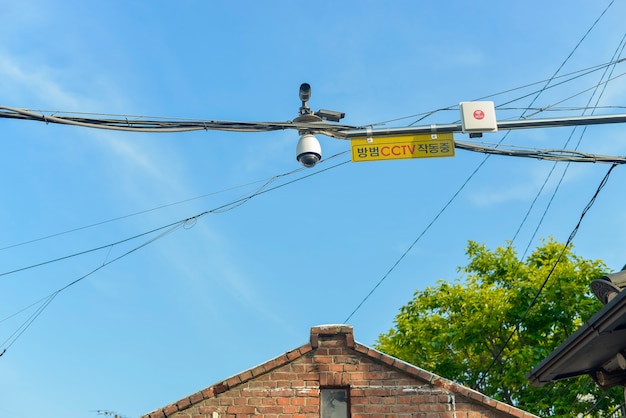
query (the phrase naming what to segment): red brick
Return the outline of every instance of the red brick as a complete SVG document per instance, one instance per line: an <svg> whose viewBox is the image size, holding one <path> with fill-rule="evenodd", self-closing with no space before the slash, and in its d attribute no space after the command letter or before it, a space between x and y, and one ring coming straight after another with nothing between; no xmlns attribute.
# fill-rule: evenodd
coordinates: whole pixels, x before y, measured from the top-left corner
<svg viewBox="0 0 626 418"><path fill-rule="evenodd" d="M191 404L196 404L203 400L204 398L201 392L198 392L194 394L189 397Z"/></svg>
<svg viewBox="0 0 626 418"><path fill-rule="evenodd" d="M178 401L158 411L154 411L143 418L212 418L212 413L217 412L221 418L240 418L254 416L265 418L319 418L319 387L350 386L352 418L403 418L414 417L437 418L529 418L533 416L417 367L385 355L373 349L355 342L351 344L351 328L342 326L320 327L317 334L313 333L311 343L292 350L278 357ZM343 331L335 335L328 335L323 332L334 329ZM318 338L318 347L314 349L313 338ZM454 411L449 396L455 396Z"/></svg>
<svg viewBox="0 0 626 418"><path fill-rule="evenodd" d="M187 408L191 405L189 398L185 398L183 399L182 399L176 403L176 406L179 411L181 411Z"/></svg>
<svg viewBox="0 0 626 418"><path fill-rule="evenodd" d="M276 414L283 413L285 409L281 406L262 406L260 407L255 408L255 413L264 415L267 414L272 414L272 413Z"/></svg>
<svg viewBox="0 0 626 418"><path fill-rule="evenodd" d="M225 392L229 389L228 388L224 383L220 383L218 384L213 386L213 391L215 396L216 395Z"/></svg>
<svg viewBox="0 0 626 418"><path fill-rule="evenodd" d="M178 409L176 405L169 405L163 409L163 412L165 416L169 416L178 411Z"/></svg>
<svg viewBox="0 0 626 418"><path fill-rule="evenodd" d="M285 398L285 399L289 404L297 406L304 405L306 401L305 398L301 397L297 397L295 398Z"/></svg>
<svg viewBox="0 0 626 418"><path fill-rule="evenodd" d="M251 406L232 406L227 409L227 413L232 414L255 414L256 410L256 408Z"/></svg>

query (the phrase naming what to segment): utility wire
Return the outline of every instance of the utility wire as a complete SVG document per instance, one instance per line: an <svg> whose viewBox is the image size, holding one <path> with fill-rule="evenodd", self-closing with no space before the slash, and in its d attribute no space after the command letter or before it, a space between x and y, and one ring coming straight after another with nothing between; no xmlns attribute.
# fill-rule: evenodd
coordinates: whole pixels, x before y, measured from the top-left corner
<svg viewBox="0 0 626 418"><path fill-rule="evenodd" d="M618 156L608 156L562 149L543 149L518 147L514 148L502 148L500 143L491 145L486 143L455 141L455 147L466 151L505 156L529 158L555 161L597 163L626 164L626 157ZM259 182L258 181L234 187L163 205L79 227L6 246L0 248L1 251L72 233L143 214L192 201ZM157 231L157 229L133 236L123 240L45 262L26 268L27 269L100 250L107 247L123 243ZM244 197L214 210L217 212L230 210L229 205L241 205L252 197ZM260 187L259 191L279 178L304 170L304 167L299 169L270 178ZM18 269L11 271L0 273L0 277L9 274L15 273L24 269Z"/></svg>
<svg viewBox="0 0 626 418"><path fill-rule="evenodd" d="M530 106L532 106L538 98L539 96L548 86L554 80L557 75L565 65L578 49L587 37L612 5L615 0L611 0L609 4L603 11L600 15L588 29L569 54L563 61L554 73L548 80L545 85L531 102Z"/></svg>
<svg viewBox="0 0 626 418"><path fill-rule="evenodd" d="M337 164L270 188L265 187L277 179L301 171L301 169L293 170L273 177L257 190L251 194L231 201L193 216L180 220L113 242L89 249L77 252L12 270L0 272L0 277L11 275L20 272L91 253L132 241L139 238L150 235L168 228L181 224L188 225L207 214L214 213L223 213L229 211L258 196L278 189L291 184L322 173L345 164L350 161L344 161ZM342 152L325 160L325 162L343 155L348 152ZM84 229L78 228L74 230Z"/></svg>
<svg viewBox="0 0 626 418"><path fill-rule="evenodd" d="M490 94L473 99L476 101L491 99L505 94L524 89L540 84L545 84L542 88L513 100L497 106L498 110L514 110L504 106L522 99L559 86L593 73L594 72L619 63L625 62L626 58L617 60L579 70L558 76L553 76L549 78L521 86ZM407 126L412 126L432 115L439 112L449 110L458 110L458 104L448 106L429 111L379 122L372 124L371 126L385 125L393 122L420 117ZM570 76L573 76L559 83L549 86L545 83ZM542 108L534 109L530 106L522 108L526 111L531 110L538 110Z"/></svg>
<svg viewBox="0 0 626 418"><path fill-rule="evenodd" d="M340 139L345 139L343 131L363 128L358 126L340 125L335 123L290 121L280 122L245 122L180 118L148 117L133 115L99 114L92 113L26 109L6 106L0 106L0 118L38 121L48 124L61 124L100 129L135 132L166 133L215 130L238 132L266 132L289 129L304 130ZM528 96L541 93L548 88L552 88L611 65L626 61L626 59L618 60L566 74L559 77L575 76L549 87L548 84L538 91L513 100L516 101ZM410 126L442 110L449 110L458 108L458 104L419 114L403 117L368 125L372 126L381 125L418 116L421 118L408 125ZM538 82L492 94L476 99L481 100L497 96L543 83L545 79ZM547 80L548 83L557 78L554 76ZM508 102L500 105L512 103Z"/></svg>
<svg viewBox="0 0 626 418"><path fill-rule="evenodd" d="M522 157L544 160L580 162L605 163L613 164L613 166L626 163L626 157L612 156L604 156L568 150L560 150L556 149L550 150L526 149L506 149L499 147L510 131L508 131L503 137L498 144L491 146L459 141L455 141L455 147L460 149L487 154L477 167L444 206L405 251L359 303L355 309L350 313L344 322L348 322L377 289L388 277L441 215L447 209L478 171L486 162L490 155L496 155Z"/></svg>
<svg viewBox="0 0 626 418"><path fill-rule="evenodd" d="M592 30L606 12L613 2L612 1L586 32L573 49L550 78L546 81L543 87L538 91L528 107L524 111L521 116L522 119L529 119L527 113L542 93L549 88L554 88L564 82L553 84L554 79L561 78L558 74ZM552 176L556 167L556 162L552 167L528 209L512 239L509 246L513 245L524 224L525 224L537 201L548 182ZM568 166L566 166L556 187L530 240L522 257L523 259L540 227L563 180ZM602 81L607 73L607 69L611 67L610 63L616 63L612 65L614 69L616 64L623 60L615 60L619 55L614 55L607 65L597 69L604 69L604 73L601 78ZM530 116L540 113L553 107L555 105L551 105L537 110ZM567 147L575 130L573 128L564 146ZM596 91L601 82L594 87ZM591 101L592 95L588 102L586 109ZM517 99L510 102L505 103L505 105L518 100ZM607 83L604 83L604 88L606 88Z"/></svg>
<svg viewBox="0 0 626 418"><path fill-rule="evenodd" d="M481 146L474 144L457 143L459 148L494 155L502 155L524 157L548 160L563 161L592 162L612 163L611 169L616 166L622 164L626 164L626 157L607 157L571 151L561 150L526 151L514 150L509 150L493 147ZM347 323L377 289L388 277L444 212L451 204L484 164L488 158L484 158L476 168L425 228L374 286L370 291L359 303L353 311L349 314L343 323Z"/></svg>
<svg viewBox="0 0 626 418"><path fill-rule="evenodd" d="M548 150L544 153L536 152L527 152L515 150L504 150L498 148L511 131L507 131L496 146L490 147L456 141L455 147L472 151L481 152L487 154L477 167L420 234L409 246L407 249L358 304L354 310L350 313L344 322L347 323L369 298L387 278L412 249L422 237L456 198L469 182L486 162L489 157L496 154L500 155L519 156L542 159L549 159L565 161L563 150ZM532 106L542 92L549 88L550 83L556 78L558 73L598 22L600 18L598 18L586 33L573 50L550 78L546 80L544 86L539 90L529 106ZM589 155L577 152L572 152L569 157L592 163L593 159L588 159ZM611 169L615 167L615 164L623 164L626 159L618 157L612 162L613 156L603 161L614 164ZM423 114L421 120L440 110L450 109L448 107ZM606 13L607 8L603 12L600 17ZM607 65L603 65L596 68L603 68ZM622 62L624 60L619 60L614 63Z"/></svg>
<svg viewBox="0 0 626 418"><path fill-rule="evenodd" d="M7 118L37 121L56 124L70 125L82 127L120 131L151 133L175 133L208 130L214 130L240 132L268 132L289 129L303 130L333 137L337 137L337 132L350 129L359 129L354 126L322 122L302 122L298 121L276 122L244 122L209 120L181 119L175 120L142 119L116 118L105 119L103 118L54 115L49 115L26 109L4 106L0 106L0 118Z"/></svg>
<svg viewBox="0 0 626 418"><path fill-rule="evenodd" d="M568 163L548 203L536 228L535 229L521 258L524 259L536 234L546 215L569 166ZM583 114L590 108L593 114L599 107L598 104L608 84L604 84L602 90L596 100L595 106L591 107L589 105L593 98L593 94L590 98L587 106L583 108ZM621 56L626 45L626 34L625 34L616 49L613 58ZM603 399L598 399L594 405L589 409L585 415L586 416L590 414L599 407ZM610 79L616 66L612 66L609 72L609 67L607 67L601 79L602 79L606 76ZM586 132L586 127L585 127L579 138L575 148L577 150ZM574 128L567 140L565 145L566 147L573 135L576 128ZM586 393L586 388L593 383L590 378L588 381L582 393ZM551 387L551 392L555 387L554 383ZM552 170L557 166L554 163ZM541 190L537 196L538 197L541 192ZM548 178L551 177L549 173ZM548 179L546 179L545 185Z"/></svg>
<svg viewBox="0 0 626 418"><path fill-rule="evenodd" d="M156 241L176 231L189 225L194 225L198 219L212 213L221 213L235 208L257 196L270 192L294 183L344 165L350 161L343 161L333 165L298 178L267 189L261 188L250 195L227 203L215 208L161 227L152 230L105 246L97 247L101 249L108 247L156 232L163 231L158 235L151 238L135 247L112 259L107 260L95 268L36 302L5 318L1 319L0 323L34 306L39 305L35 311L0 345L0 357L4 354L21 336L43 312L58 295L65 290L89 277L107 266L128 256ZM89 252L96 251L96 248L46 262L19 269L14 272L21 271ZM272 180L301 170L294 171L276 176L265 184L270 184ZM326 159L326 161L342 156L347 152L343 152ZM7 272L0 275L7 275L13 272Z"/></svg>
<svg viewBox="0 0 626 418"><path fill-rule="evenodd" d="M591 200L585 208L582 213L578 223L575 227L554 264L548 275L538 290L535 296L522 316L516 323L514 330L509 336L502 347L482 375L476 386L480 386L491 369L498 360L508 345L515 333L519 331L521 324L540 296L548 281L563 255L573 240L584 217L587 212L591 207L600 191L605 185L609 175L616 166L614 163L608 171ZM560 71L586 38L612 5L615 0L612 0L579 41L570 53L555 72L552 77L543 88L547 88L551 81ZM548 205L550 207L552 200L556 194L558 187L561 183L567 170L567 165ZM531 107L539 96L540 91L530 104ZM566 143L571 139L571 134ZM548 175L552 175L552 169ZM602 83L597 84L599 87Z"/></svg>
<svg viewBox="0 0 626 418"><path fill-rule="evenodd" d="M502 348L498 352L482 375L482 376L476 384L479 388L491 369L499 359L513 337L519 330L522 323L530 311L535 305L540 296L564 254L567 250L572 242L580 227L584 218L595 202L597 197L606 184L611 173L616 166L617 165L612 165L600 183L596 191L582 212L580 217L576 225L573 229L557 258L551 268L551 269L525 311L518 321L517 321L513 330L505 341Z"/></svg>
<svg viewBox="0 0 626 418"><path fill-rule="evenodd" d="M507 131L495 146L482 146L478 144L455 141L455 147L470 151L481 152L487 154L483 160L478 164L476 168L468 177L431 221L398 259L394 263L391 267L381 278L359 303L343 322L347 323L365 303L378 288L389 276L423 236L443 213L447 209L469 182L484 165L491 155L495 155L522 156L537 158L541 157L540 153L524 152L520 152L517 150L507 150L498 148L511 131ZM547 158L559 158L559 153L546 152L542 154ZM579 158L584 157L579 155Z"/></svg>
<svg viewBox="0 0 626 418"><path fill-rule="evenodd" d="M172 227L180 223L181 221L178 221L147 231L131 236L115 242L70 254L23 267L3 272L0 272L0 277L11 275L20 272L69 259L101 250L107 248L116 246L160 231L164 229ZM186 220L182 222L188 221Z"/></svg>
<svg viewBox="0 0 626 418"><path fill-rule="evenodd" d="M28 240L0 247L0 251L2 251L18 247L53 238L65 235L99 226L152 212L202 199L212 196L263 182L272 181L280 176L276 176L270 179L260 180L228 188L213 192L207 193L194 197L170 203L120 216L97 222L56 233L51 234ZM283 174L283 176L306 169L303 167L292 172Z"/></svg>
<svg viewBox="0 0 626 418"><path fill-rule="evenodd" d="M569 163L563 171L560 178L542 215L521 257L523 259L529 250L530 246L543 222L552 203L569 168ZM595 105L596 106L590 107L591 102L598 89L596 89L590 98L583 112L583 115L588 108L592 109L591 114L595 113L595 110L606 89L607 84L605 83L596 100ZM618 57L623 53L624 48L626 45L626 33L616 48L613 58ZM611 79L615 66L611 67L607 67L601 78L602 79L606 78ZM580 135L577 143L575 147L576 151L578 149L587 130L585 126ZM567 147L576 129L574 128L563 147ZM555 164L545 180L544 187L556 166ZM541 189L538 193L537 198L541 192Z"/></svg>
<svg viewBox="0 0 626 418"><path fill-rule="evenodd" d="M184 225L186 220L177 223L157 236L152 238L124 253L117 257L105 262L101 265L93 269L87 273L64 286L55 291L43 299L42 300L44 301L30 317L18 327L18 329L12 334L0 345L3 349L2 353L4 354L32 324L61 292L82 281L107 266L133 253L167 235L173 232Z"/></svg>
<svg viewBox="0 0 626 418"><path fill-rule="evenodd" d="M616 76L600 82L597 84L579 92L575 94L565 98L557 102L552 105L540 109L526 116L525 119L527 119L540 113L551 108L552 106L557 105L570 100L589 91L597 91L601 85L605 87L608 83L625 75L626 73L622 73Z"/></svg>
<svg viewBox="0 0 626 418"><path fill-rule="evenodd" d="M596 154L586 153L574 150L558 149L547 149L525 148L519 147L518 149L512 148L505 149L500 147L500 143L493 145L456 141L454 147L469 151L493 155L520 157L565 162L580 162L595 163L622 164L626 163L626 157L620 156L607 156Z"/></svg>
<svg viewBox="0 0 626 418"><path fill-rule="evenodd" d="M409 246L405 251L396 261L391 267L381 278L364 298L359 303L343 322L347 323L365 303L369 298L389 276L412 249L426 233L445 211L452 203L469 182L486 162L489 156L487 155L451 197L439 212L434 217L431 221L422 231L418 236Z"/></svg>

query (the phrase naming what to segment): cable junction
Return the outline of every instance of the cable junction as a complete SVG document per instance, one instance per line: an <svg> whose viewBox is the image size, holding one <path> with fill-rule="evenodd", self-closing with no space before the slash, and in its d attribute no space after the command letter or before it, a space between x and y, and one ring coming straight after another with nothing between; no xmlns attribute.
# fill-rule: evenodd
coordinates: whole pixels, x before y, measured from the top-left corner
<svg viewBox="0 0 626 418"><path fill-rule="evenodd" d="M343 138L336 133L350 129L358 129L358 127L324 122L320 120L315 122L304 121L266 122L247 122L187 119L174 119L170 120L157 118L129 117L120 115L116 118L106 117L90 117L85 113L59 112L48 112L55 115L46 115L44 112L5 106L0 106L0 118L27 120L43 122L47 124L57 124L70 125L89 128L133 132L162 133L173 133L214 130L240 132L268 132L289 129L301 131L308 131L332 137ZM64 115L57 115L57 113L67 113Z"/></svg>
<svg viewBox="0 0 626 418"><path fill-rule="evenodd" d="M556 149L509 149L477 143L455 141L455 148L474 152L495 155L521 157L564 162L574 162L605 163L619 165L626 163L626 157L616 156L607 156L582 152L574 150Z"/></svg>
<svg viewBox="0 0 626 418"><path fill-rule="evenodd" d="M17 119L45 122L47 124L61 124L100 129L136 132L165 133L186 132L204 130L215 130L239 132L266 132L289 129L310 131L339 139L350 139L355 137L372 136L423 134L435 132L444 133L462 133L462 127L461 123L449 124L428 124L430 125L390 128L373 128L353 126L324 122L304 122L296 121L274 122L249 122L183 119L160 120L159 118L146 119L139 117L131 119L127 116L123 118L105 118L65 115L47 115L42 112L0 105L0 118ZM497 122L498 130L510 130L536 128L558 127L622 123L626 123L626 114L613 114L555 118L533 119L526 119Z"/></svg>
<svg viewBox="0 0 626 418"><path fill-rule="evenodd" d="M358 127L324 122L289 121L285 122L243 122L208 120L179 119L169 120L156 118L148 119L137 117L130 120L128 116L121 118L105 118L65 115L47 115L40 112L4 106L0 106L0 118L5 118L38 121L48 124L60 124L99 129L136 132L166 133L185 132L204 130L215 130L239 132L267 132L279 130L294 129L300 131L305 130L339 139L347 140L359 137L375 137L397 135L413 135L437 133L459 133L464 131L461 123L387 128ZM455 148L472 152L558 161L622 164L626 162L626 157L605 156L576 151L555 149L537 150L504 149L496 146L490 146L455 140ZM557 127L626 123L626 114L613 114L555 118L510 120L497 122L498 130L509 130Z"/></svg>
<svg viewBox="0 0 626 418"><path fill-rule="evenodd" d="M614 114L612 115L597 115L554 118L532 119L526 119L503 121L498 121L497 126L498 130L510 130L540 128L578 126L606 124L626 123L626 114ZM338 135L345 139L370 136L371 137L391 135L414 135L435 133L459 133L463 132L462 123L455 123L453 124L433 124L421 126L367 129L363 128L344 131L339 131Z"/></svg>

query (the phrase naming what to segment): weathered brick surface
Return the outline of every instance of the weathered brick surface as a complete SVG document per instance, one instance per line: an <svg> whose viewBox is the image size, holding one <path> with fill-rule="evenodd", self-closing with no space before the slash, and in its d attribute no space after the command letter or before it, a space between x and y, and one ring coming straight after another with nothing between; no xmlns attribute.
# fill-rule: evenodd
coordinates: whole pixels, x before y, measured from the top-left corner
<svg viewBox="0 0 626 418"><path fill-rule="evenodd" d="M147 415L143 418L234 418L253 417L276 418L319 418L320 388L327 386L349 388L351 418L395 418L412 417L435 418L531 418L533 415L496 401L479 393L355 342L351 327L344 325L314 327L311 331L311 343L286 353L261 365L232 377Z"/></svg>

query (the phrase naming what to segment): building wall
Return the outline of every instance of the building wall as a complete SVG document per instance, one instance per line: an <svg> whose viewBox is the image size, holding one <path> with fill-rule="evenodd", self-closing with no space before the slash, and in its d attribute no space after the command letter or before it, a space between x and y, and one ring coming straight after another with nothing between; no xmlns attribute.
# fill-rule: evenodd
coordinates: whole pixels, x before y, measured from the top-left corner
<svg viewBox="0 0 626 418"><path fill-rule="evenodd" d="M416 375L417 368L409 373L392 366L394 359L350 340L352 335L335 334L312 336L312 343L286 354L294 359L276 367L282 361L275 358L276 364L271 361L197 393L186 400L189 405L174 404L170 411L165 410L159 411L164 415L150 414L150 418L158 418L162 416L180 418L234 418L247 417L284 418L320 418L320 388L349 387L351 418L425 417L430 418L495 418L527 415L498 410L502 405L493 401L493 406L458 394L458 390L451 390L443 385L429 382L433 375L424 372L424 379Z"/></svg>

